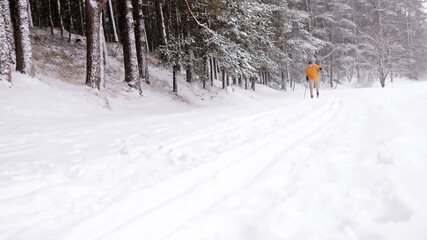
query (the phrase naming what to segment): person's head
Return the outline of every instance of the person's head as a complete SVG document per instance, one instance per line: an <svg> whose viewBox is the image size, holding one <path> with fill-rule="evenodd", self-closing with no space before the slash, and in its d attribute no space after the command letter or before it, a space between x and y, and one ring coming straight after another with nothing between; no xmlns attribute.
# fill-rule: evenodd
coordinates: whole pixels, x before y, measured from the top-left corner
<svg viewBox="0 0 427 240"><path fill-rule="evenodd" d="M310 60L308 63L310 65L314 63Z"/></svg>

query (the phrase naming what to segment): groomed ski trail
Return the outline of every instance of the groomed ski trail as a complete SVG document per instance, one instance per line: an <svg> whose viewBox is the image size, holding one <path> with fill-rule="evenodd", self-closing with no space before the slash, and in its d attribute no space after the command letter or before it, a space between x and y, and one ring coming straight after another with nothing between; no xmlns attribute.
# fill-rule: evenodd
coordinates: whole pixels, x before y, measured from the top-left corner
<svg viewBox="0 0 427 240"><path fill-rule="evenodd" d="M142 190L128 196L120 202L113 205L75 226L71 231L66 234L67 239L120 239L120 236L127 236L127 239L161 239L176 230L182 225L208 209L218 201L246 184L263 171L265 167L270 167L281 153L285 152L290 148L329 123L340 111L341 105L339 99L332 99L317 105L319 107L308 114L304 111L296 115L288 113L289 109L273 110L254 118L252 124L245 123L241 128L259 129L264 122L262 118L267 117L271 120L271 114L278 116L293 115L281 124L287 123L276 132L259 139L254 139L219 154L203 165L157 184L151 188ZM210 134L196 134L196 138L175 143L167 147L174 148L211 138ZM223 134L230 130L239 132L239 126L231 128L224 128L225 132L215 134ZM103 226L94 231L90 226ZM146 228L141 226L151 226Z"/></svg>

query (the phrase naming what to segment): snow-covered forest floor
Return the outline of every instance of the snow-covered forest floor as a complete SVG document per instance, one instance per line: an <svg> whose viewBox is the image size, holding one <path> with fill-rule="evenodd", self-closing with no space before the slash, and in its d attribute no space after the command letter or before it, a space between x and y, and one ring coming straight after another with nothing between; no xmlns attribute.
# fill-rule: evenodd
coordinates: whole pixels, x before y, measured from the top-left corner
<svg viewBox="0 0 427 240"><path fill-rule="evenodd" d="M236 88L227 91L216 88L205 90L185 84L181 77L179 95L170 94L171 73L159 67L151 67L152 87L145 86L143 98L128 90L121 82L119 60L111 58L106 88L101 94L84 87L84 71L76 70L79 64L84 66L82 53L72 48L55 49L57 45L43 46L41 41L36 46L37 77L33 79L14 73L14 87L0 86L0 239L149 239L200 240L204 239L251 240L291 239L296 240L336 240L349 239L372 240L424 240L427 233L427 193L425 189L427 165L427 113L425 109L427 98L427 82L397 81L383 89L376 87L359 89L339 87L335 90L322 87L320 99L303 99L304 88L298 85L295 92L279 92L259 85L256 92ZM60 53L70 56L70 60L60 63ZM57 60L48 59L56 54Z"/></svg>

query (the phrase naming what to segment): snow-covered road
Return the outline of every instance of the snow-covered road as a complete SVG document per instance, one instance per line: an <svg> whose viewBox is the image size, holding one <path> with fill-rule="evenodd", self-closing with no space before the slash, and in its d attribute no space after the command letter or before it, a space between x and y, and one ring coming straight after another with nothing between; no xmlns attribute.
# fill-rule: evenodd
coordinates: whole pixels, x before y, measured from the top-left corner
<svg viewBox="0 0 427 240"><path fill-rule="evenodd" d="M54 103L40 101L40 95L26 95L32 102L29 107L19 101L12 91L4 93L0 103L3 112L9 113L0 117L0 239L180 239L184 240L197 239L272 239L302 239L423 240L427 234L427 193L425 189L427 164L427 114L425 108L427 101L427 83L402 84L399 88L377 89L324 90L320 99L301 99L301 95L255 100L230 106L218 106L191 108L181 108L169 113L145 114L137 113L109 113L79 104L84 101L75 96Z"/></svg>

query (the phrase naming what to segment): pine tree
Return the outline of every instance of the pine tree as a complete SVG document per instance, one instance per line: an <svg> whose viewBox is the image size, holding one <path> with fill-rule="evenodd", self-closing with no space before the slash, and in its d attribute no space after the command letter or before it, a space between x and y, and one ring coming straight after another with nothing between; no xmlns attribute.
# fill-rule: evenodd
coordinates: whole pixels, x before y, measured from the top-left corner
<svg viewBox="0 0 427 240"><path fill-rule="evenodd" d="M124 59L125 75L125 81L131 86L141 91L140 79L139 75L138 66L135 38L133 13L132 12L132 4L131 0L119 0L118 3L120 14L120 26L122 39Z"/></svg>
<svg viewBox="0 0 427 240"><path fill-rule="evenodd" d="M32 63L32 48L30 38L30 34L28 14L27 7L28 9L27 0L17 0L12 2L15 4L11 6L12 12L14 17L12 18L13 22L14 36L15 43L16 63L16 70L20 72L28 75L33 76L34 74Z"/></svg>
<svg viewBox="0 0 427 240"><path fill-rule="evenodd" d="M103 77L102 66L102 59L101 32L101 14L107 0L99 0L95 1L91 0L86 0L85 4L86 14L86 26L87 48L87 62L86 85L87 85L93 88L101 89L102 77Z"/></svg>
<svg viewBox="0 0 427 240"><path fill-rule="evenodd" d="M11 56L11 51L10 47L8 43L10 37L7 36L11 34L8 30L7 24L10 24L9 1L2 1L0 4L0 42L2 43L0 46L0 81L7 81L12 82L11 71L11 61L10 54Z"/></svg>
<svg viewBox="0 0 427 240"><path fill-rule="evenodd" d="M135 32L136 48L138 64L139 74L140 78L144 80L146 83L150 83L149 80L149 74L147 56L147 43L145 25L143 11L143 5L142 0L133 0L133 14L135 21Z"/></svg>

